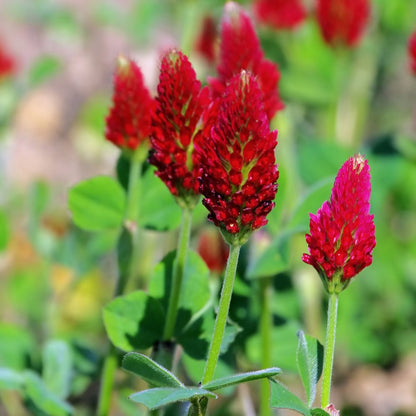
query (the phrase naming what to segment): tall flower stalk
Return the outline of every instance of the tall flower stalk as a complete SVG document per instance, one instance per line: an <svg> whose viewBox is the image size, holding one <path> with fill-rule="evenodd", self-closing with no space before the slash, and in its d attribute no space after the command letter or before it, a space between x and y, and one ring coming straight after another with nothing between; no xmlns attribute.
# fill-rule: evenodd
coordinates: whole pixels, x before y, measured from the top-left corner
<svg viewBox="0 0 416 416"><path fill-rule="evenodd" d="M122 244L123 233L127 232L131 241L132 251L126 267L120 268L118 279L114 292L114 297L122 295L128 282L137 272L137 264L139 216L139 204L141 193L141 183L142 166L147 157L149 146L149 137L151 129L151 120L153 108L153 100L144 84L140 69L135 62L120 55L114 79L113 105L106 119L106 130L105 135L108 140L118 146L130 161L130 167L125 216L124 221L124 229L119 238L119 245ZM97 412L97 416L105 416L109 414L112 387L117 366L117 349L111 345L103 366Z"/></svg>
<svg viewBox="0 0 416 416"><path fill-rule="evenodd" d="M209 212L208 218L219 228L230 247L230 251L224 278L218 310L203 377L201 383L207 383L213 379L219 356L229 310L241 246L247 241L251 233L267 223L266 217L274 205L273 201L277 190L278 169L275 161L276 131L270 131L267 116L263 106L263 96L254 76L246 71L242 71L233 77L225 90L217 116L213 123L209 140L202 142L198 148L201 167L200 190L204 197L203 203ZM196 405L194 403L189 414L194 414Z"/></svg>
<svg viewBox="0 0 416 416"><path fill-rule="evenodd" d="M329 296L327 329L324 356L321 405L325 409L330 403L330 393L335 344L338 301L338 296L348 285L353 277L372 263L372 251L376 245L373 215L369 215L370 205L369 201L371 191L370 172L368 163L360 154L347 160L340 169L334 183L330 200L325 202L315 215L310 214L310 234L305 235L310 254L303 254L303 261L313 266L317 271Z"/></svg>
<svg viewBox="0 0 416 416"><path fill-rule="evenodd" d="M156 107L153 123L153 130L151 138L152 150L149 161L157 167L156 174L166 185L175 198L182 211L182 220L176 255L174 262L172 276L172 282L163 336L165 341L171 341L174 334L180 294L185 267L192 221L192 212L200 198L198 177L199 165L194 149L204 137L203 115L209 104L209 91L205 88L201 88L201 83L197 80L195 72L187 57L181 52L177 50L170 50L162 58L159 83L157 88Z"/></svg>

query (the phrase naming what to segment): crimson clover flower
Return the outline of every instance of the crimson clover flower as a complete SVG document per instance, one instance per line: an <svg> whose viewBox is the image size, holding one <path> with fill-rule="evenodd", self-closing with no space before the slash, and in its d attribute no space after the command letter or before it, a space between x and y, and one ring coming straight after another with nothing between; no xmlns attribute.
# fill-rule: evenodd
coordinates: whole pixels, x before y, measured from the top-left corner
<svg viewBox="0 0 416 416"><path fill-rule="evenodd" d="M149 137L151 130L151 123L154 101L144 83L142 74L140 69L134 61L119 55L114 78L113 105L106 119L106 129L105 136L108 140L124 150L129 150L133 151L143 144L149 145Z"/></svg>
<svg viewBox="0 0 416 416"><path fill-rule="evenodd" d="M318 272L326 288L330 293L339 292L347 286L351 278L355 276L363 269L372 263L372 251L376 245L373 215L369 214L370 205L369 201L371 192L370 173L368 162L360 155L356 155L345 162L337 174L332 190L330 201L325 201L316 215L310 213L310 234L306 234L306 239L309 249L309 254L304 254L302 260L306 263L312 265Z"/></svg>
<svg viewBox="0 0 416 416"><path fill-rule="evenodd" d="M4 48L2 44L0 44L0 79L11 75L16 71L16 63L13 57L10 55L8 53Z"/></svg>
<svg viewBox="0 0 416 416"><path fill-rule="evenodd" d="M187 57L179 51L171 50L165 54L162 60L159 83L157 89L156 106L154 114L152 136L151 135L152 151L149 161L157 167L156 175L162 179L171 192L181 204L193 206L199 197L198 165L194 148L203 138L204 125L202 119L204 111L208 108L210 101L208 88L201 88L201 82L197 80L195 72Z"/></svg>
<svg viewBox="0 0 416 416"><path fill-rule="evenodd" d="M254 11L259 21L277 29L293 29L303 22L306 16L305 9L300 0L258 0L254 2Z"/></svg>
<svg viewBox="0 0 416 416"><path fill-rule="evenodd" d="M410 60L410 68L414 75L416 75L416 31L414 31L410 37L408 41L408 49Z"/></svg>
<svg viewBox="0 0 416 416"><path fill-rule="evenodd" d="M209 212L208 219L220 228L227 242L231 244L243 244L248 238L249 234L267 223L266 215L272 210L277 189L278 170L275 160L275 153L277 131L270 131L268 119L263 107L263 96L254 76L246 71L242 71L231 79L226 89L216 118L211 129L209 139L201 142L197 148L201 165L200 192L204 195L203 203Z"/></svg>
<svg viewBox="0 0 416 416"><path fill-rule="evenodd" d="M248 15L237 3L231 1L226 3L221 23L219 62L217 69L218 74L218 78L213 78L209 80L214 98L221 97L230 79L235 75L239 75L242 69L251 72L256 78L263 95L264 105L264 109L270 121L277 111L282 109L284 106L278 95L278 83L280 78L280 74L276 64L264 58L264 54L252 23Z"/></svg>
<svg viewBox="0 0 416 416"><path fill-rule="evenodd" d="M325 42L331 46L343 45L349 47L355 46L361 38L370 15L370 4L369 0L317 0L316 13L320 29Z"/></svg>

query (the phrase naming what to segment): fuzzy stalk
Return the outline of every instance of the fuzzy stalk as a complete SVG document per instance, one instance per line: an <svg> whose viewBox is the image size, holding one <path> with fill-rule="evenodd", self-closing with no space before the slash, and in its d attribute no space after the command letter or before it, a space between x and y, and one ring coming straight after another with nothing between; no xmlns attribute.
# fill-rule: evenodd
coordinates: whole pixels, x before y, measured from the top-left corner
<svg viewBox="0 0 416 416"><path fill-rule="evenodd" d="M202 382L204 384L212 380L214 375L219 356L229 310L232 294L241 245L230 245L230 250L221 293L217 315L215 323L214 330L210 345Z"/></svg>
<svg viewBox="0 0 416 416"><path fill-rule="evenodd" d="M328 309L326 338L325 342L324 359L323 367L322 386L321 407L324 408L330 404L330 395L333 365L336 334L337 317L338 303L338 293L331 293L329 296Z"/></svg>
<svg viewBox="0 0 416 416"><path fill-rule="evenodd" d="M272 281L270 278L265 278L260 280L260 300L261 304L260 321L261 355L261 368L268 368L272 367L272 343L271 336L273 325L273 317L271 307L272 296L273 292ZM260 416L271 416L271 409L269 404L270 392L269 379L262 379L260 387Z"/></svg>

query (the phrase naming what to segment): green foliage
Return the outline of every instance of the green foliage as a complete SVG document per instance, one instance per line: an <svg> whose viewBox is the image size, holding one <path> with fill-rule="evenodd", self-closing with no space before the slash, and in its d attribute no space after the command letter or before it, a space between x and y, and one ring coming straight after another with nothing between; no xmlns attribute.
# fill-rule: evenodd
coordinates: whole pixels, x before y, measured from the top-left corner
<svg viewBox="0 0 416 416"><path fill-rule="evenodd" d="M273 377L282 371L278 368L268 368L270 369L259 370L241 374L234 374L230 376L217 379L202 385L201 387L207 390L211 391L215 391L230 386L238 384L245 382L256 380L264 378L269 378Z"/></svg>
<svg viewBox="0 0 416 416"><path fill-rule="evenodd" d="M69 396L73 365L70 348L66 342L59 340L50 340L45 345L42 352L43 357L42 362L43 362L42 377L46 386L50 392L60 399L64 399Z"/></svg>
<svg viewBox="0 0 416 416"><path fill-rule="evenodd" d="M163 331L164 316L160 303L153 297L141 291L137 291L118 297L113 300L104 307L103 316L104 323L108 336L113 344L124 351L141 350L152 346L155 341L161 339Z"/></svg>
<svg viewBox="0 0 416 416"><path fill-rule="evenodd" d="M297 352L297 361L299 373L301 377L306 394L307 402L309 407L313 404L316 393L316 386L319 380L322 371L323 359L323 347L317 340L303 333L303 331L299 331L298 336L299 340Z"/></svg>
<svg viewBox="0 0 416 416"><path fill-rule="evenodd" d="M61 61L54 56L44 56L37 59L34 63L30 69L28 76L28 80L31 86L33 87L46 81L50 78L57 74L62 67Z"/></svg>
<svg viewBox="0 0 416 416"><path fill-rule="evenodd" d="M7 216L3 210L0 210L0 252L4 251L6 248L10 238L10 228Z"/></svg>
<svg viewBox="0 0 416 416"><path fill-rule="evenodd" d="M184 384L177 379L177 377L160 365L145 355L137 353L131 352L124 356L122 363L122 367L126 370L138 376L147 382L151 387L172 387L170 388L184 387Z"/></svg>
<svg viewBox="0 0 416 416"><path fill-rule="evenodd" d="M203 397L216 398L217 396L213 393L198 387L180 387L176 388L166 387L156 388L142 391L129 396L130 400L144 405L151 410L159 408L166 405L181 401L188 401L197 399Z"/></svg>
<svg viewBox="0 0 416 416"><path fill-rule="evenodd" d="M125 195L121 186L112 178L105 176L99 176L83 181L71 188L68 198L69 205L75 224L81 228L91 231L99 231L119 227L122 225L125 211Z"/></svg>
<svg viewBox="0 0 416 416"><path fill-rule="evenodd" d="M300 413L305 416L311 416L311 413L307 406L295 395L288 390L281 384L278 382L272 381L270 382L271 388L271 393L270 406L276 408L282 408L294 410Z"/></svg>
<svg viewBox="0 0 416 416"><path fill-rule="evenodd" d="M74 414L71 406L52 393L37 374L28 370L23 373L25 382L24 383L24 394L27 399L32 410L35 415L48 415L65 416Z"/></svg>

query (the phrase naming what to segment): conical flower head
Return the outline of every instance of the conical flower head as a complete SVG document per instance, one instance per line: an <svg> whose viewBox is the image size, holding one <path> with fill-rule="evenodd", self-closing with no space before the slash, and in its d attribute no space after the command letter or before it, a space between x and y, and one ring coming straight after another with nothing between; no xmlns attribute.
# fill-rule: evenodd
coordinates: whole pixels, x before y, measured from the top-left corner
<svg viewBox="0 0 416 416"><path fill-rule="evenodd" d="M361 38L370 15L370 4L369 0L317 0L317 6L316 10L317 18L323 38L331 46L335 46L340 45L350 47L355 46Z"/></svg>
<svg viewBox="0 0 416 416"><path fill-rule="evenodd" d="M179 203L192 206L199 197L198 165L194 148L203 139L203 126L202 119L203 113L209 104L209 91L205 88L201 88L201 83L197 80L195 72L187 57L178 50L170 50L162 58L159 83L157 88L156 107L154 115L151 141L152 147L150 162L157 167L156 175L162 179Z"/></svg>
<svg viewBox="0 0 416 416"><path fill-rule="evenodd" d="M118 59L117 67L114 76L113 105L106 119L106 130L105 135L108 140L124 150L129 150L133 151L143 144L149 146L149 137L151 130L151 121L154 102L148 90L144 84L142 74L140 69L134 61L121 56Z"/></svg>
<svg viewBox="0 0 416 416"><path fill-rule="evenodd" d="M306 16L306 11L301 1L297 0L257 0L254 4L254 11L259 21L272 27L278 30L285 29L293 29L303 22Z"/></svg>
<svg viewBox="0 0 416 416"><path fill-rule="evenodd" d="M331 195L330 201L326 201L318 211L316 215L310 214L310 234L306 234L306 239L309 249L309 254L304 254L302 259L316 269L329 292L338 292L345 288L349 281L363 269L372 263L372 251L376 245L373 215L369 214L370 205L369 201L371 190L369 164L360 154L347 160L340 169L334 183Z"/></svg>
<svg viewBox="0 0 416 416"><path fill-rule="evenodd" d="M408 43L408 48L410 63L410 68L414 75L416 75L416 31L414 31L410 37Z"/></svg>
<svg viewBox="0 0 416 416"><path fill-rule="evenodd" d="M227 84L232 77L239 74L241 70L247 70L256 76L258 83L263 95L264 105L264 109L270 121L277 111L282 109L284 106L278 95L278 83L280 78L280 74L276 65L272 62L264 58L264 54L250 18L244 10L236 3L231 1L226 3L221 24L221 34L219 64L217 69L218 73L218 78L209 80L213 93L214 97L221 97L225 89Z"/></svg>
<svg viewBox="0 0 416 416"><path fill-rule="evenodd" d="M201 166L200 190L204 197L203 203L209 211L209 219L221 229L226 240L231 244L241 244L245 242L252 231L268 223L266 217L274 206L274 200L277 190L278 169L275 160L275 153L277 131L270 131L268 119L264 110L262 94L254 76L244 71L232 78L225 91L217 117L211 130L209 139L202 142L198 148Z"/></svg>

